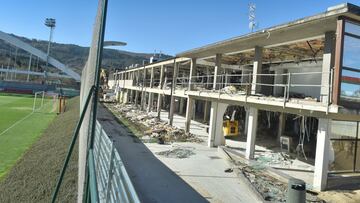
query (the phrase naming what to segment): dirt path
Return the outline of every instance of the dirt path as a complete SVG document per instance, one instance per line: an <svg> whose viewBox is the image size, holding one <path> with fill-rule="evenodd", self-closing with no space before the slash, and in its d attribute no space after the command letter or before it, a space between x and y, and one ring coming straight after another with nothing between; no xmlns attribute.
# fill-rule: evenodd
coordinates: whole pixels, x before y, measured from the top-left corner
<svg viewBox="0 0 360 203"><path fill-rule="evenodd" d="M56 117L43 134L16 164L11 170L0 182L0 202L50 202L51 196L61 168L65 158L70 141L72 133L75 127L79 113L79 98L74 98L69 100L66 112ZM77 146L76 147L69 165L59 196L58 202L76 202L77 192Z"/></svg>

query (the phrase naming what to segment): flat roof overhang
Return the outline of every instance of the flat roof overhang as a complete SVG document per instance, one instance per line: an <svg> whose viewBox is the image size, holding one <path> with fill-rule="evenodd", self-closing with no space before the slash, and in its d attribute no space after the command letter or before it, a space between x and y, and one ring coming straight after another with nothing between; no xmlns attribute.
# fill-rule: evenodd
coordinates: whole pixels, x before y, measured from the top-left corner
<svg viewBox="0 0 360 203"><path fill-rule="evenodd" d="M269 47L286 43L289 43L302 40L319 37L323 36L327 31L336 31L337 22L338 16L345 16L356 20L360 20L360 7L347 3L345 3L328 10L326 12L309 17L307 17L288 23L272 27L248 34L236 37L197 48L177 54L176 57L200 58L204 58L213 56L217 54L223 54L232 53L252 49L256 46L265 47Z"/></svg>

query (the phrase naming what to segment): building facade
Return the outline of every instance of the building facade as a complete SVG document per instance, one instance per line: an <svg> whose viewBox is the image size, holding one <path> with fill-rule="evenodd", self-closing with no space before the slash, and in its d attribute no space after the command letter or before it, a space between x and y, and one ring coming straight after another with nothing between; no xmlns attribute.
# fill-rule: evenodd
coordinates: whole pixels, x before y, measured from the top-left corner
<svg viewBox="0 0 360 203"><path fill-rule="evenodd" d="M186 119L185 131L189 132L193 120L208 124L208 147L224 146L226 142L223 133L223 117L236 110L235 116L239 123L239 136L245 139L246 146L244 156L248 159L253 159L259 134L266 142L279 147L282 136L292 139L291 148L313 165L313 187L317 190L326 190L328 177L332 174L355 173L360 171L360 126L360 7L350 4L341 4L319 14L238 37L226 40L180 53L173 58L114 73L116 91L120 102L134 104L145 110L158 112L159 117L162 110L169 111L170 124L172 124L174 114L184 115Z"/></svg>

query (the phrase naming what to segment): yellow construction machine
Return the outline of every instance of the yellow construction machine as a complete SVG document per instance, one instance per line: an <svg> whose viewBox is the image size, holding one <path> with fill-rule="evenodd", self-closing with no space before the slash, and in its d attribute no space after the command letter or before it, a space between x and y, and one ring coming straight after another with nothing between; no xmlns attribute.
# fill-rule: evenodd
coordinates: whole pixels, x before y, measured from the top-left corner
<svg viewBox="0 0 360 203"><path fill-rule="evenodd" d="M236 110L234 110L231 116L226 115L223 122L223 132L225 137L236 136L240 135L239 134L239 123L236 119L235 121L235 116Z"/></svg>

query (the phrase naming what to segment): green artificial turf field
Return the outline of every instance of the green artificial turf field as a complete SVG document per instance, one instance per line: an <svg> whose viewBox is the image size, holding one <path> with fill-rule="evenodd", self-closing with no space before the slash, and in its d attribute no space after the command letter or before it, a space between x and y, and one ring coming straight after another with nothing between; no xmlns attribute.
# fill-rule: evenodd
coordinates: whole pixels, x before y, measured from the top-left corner
<svg viewBox="0 0 360 203"><path fill-rule="evenodd" d="M41 103L41 99L36 99L36 108L40 108L37 111L33 112L34 95L10 95L0 94L0 180L6 173L43 132L45 130L56 115L55 110L53 112L54 104L51 98L44 99L44 104L40 109Z"/></svg>

